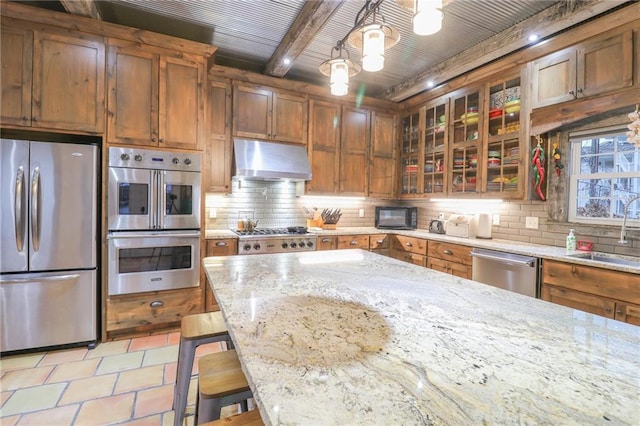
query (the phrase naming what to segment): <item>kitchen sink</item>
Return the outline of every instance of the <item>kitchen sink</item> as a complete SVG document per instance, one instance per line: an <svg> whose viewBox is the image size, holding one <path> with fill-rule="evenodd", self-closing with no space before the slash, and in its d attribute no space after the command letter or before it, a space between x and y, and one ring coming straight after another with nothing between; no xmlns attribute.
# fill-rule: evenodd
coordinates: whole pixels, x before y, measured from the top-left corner
<svg viewBox="0 0 640 426"><path fill-rule="evenodd" d="M594 252L587 252L583 253L570 254L567 256L578 258L591 260L595 261L629 266L636 267L640 267L640 258L629 256L611 255L613 254Z"/></svg>

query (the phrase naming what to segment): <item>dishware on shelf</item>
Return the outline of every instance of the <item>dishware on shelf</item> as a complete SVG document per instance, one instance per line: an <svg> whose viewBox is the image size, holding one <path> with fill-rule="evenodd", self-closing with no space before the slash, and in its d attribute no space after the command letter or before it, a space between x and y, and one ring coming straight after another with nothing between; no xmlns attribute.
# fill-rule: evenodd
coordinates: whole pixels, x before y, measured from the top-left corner
<svg viewBox="0 0 640 426"><path fill-rule="evenodd" d="M509 114L517 112L521 111L520 110L520 99L515 99L505 103L505 108L504 106L505 113Z"/></svg>
<svg viewBox="0 0 640 426"><path fill-rule="evenodd" d="M469 125L476 124L478 121L479 117L477 112L470 112L463 114L460 116L461 122L465 125Z"/></svg>

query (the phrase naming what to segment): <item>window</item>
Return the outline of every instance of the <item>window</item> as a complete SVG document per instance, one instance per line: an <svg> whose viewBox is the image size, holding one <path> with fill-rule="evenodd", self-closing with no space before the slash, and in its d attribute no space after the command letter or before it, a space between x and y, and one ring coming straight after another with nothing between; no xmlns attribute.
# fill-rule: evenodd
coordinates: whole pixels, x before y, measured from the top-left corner
<svg viewBox="0 0 640 426"><path fill-rule="evenodd" d="M571 156L569 207L569 221L582 223L620 225L627 207L627 225L640 226L640 200L630 201L640 196L640 148L627 140L626 127L614 127L570 134Z"/></svg>

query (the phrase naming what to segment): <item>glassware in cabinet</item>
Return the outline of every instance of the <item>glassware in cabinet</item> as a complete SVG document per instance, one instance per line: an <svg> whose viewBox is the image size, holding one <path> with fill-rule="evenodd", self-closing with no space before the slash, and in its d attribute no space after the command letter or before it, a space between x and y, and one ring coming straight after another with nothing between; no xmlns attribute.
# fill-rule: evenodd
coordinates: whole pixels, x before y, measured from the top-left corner
<svg viewBox="0 0 640 426"><path fill-rule="evenodd" d="M452 163L450 188L452 193L473 193L478 192L478 146L467 144L469 145L454 148L452 151Z"/></svg>
<svg viewBox="0 0 640 426"><path fill-rule="evenodd" d="M444 192L445 188L444 184L445 180L445 152L441 150L439 151L434 151L425 153L423 172L424 184L424 193L429 194L440 194Z"/></svg>
<svg viewBox="0 0 640 426"><path fill-rule="evenodd" d="M496 136L501 136L511 134L518 133L520 129L520 77L516 77L490 86L489 91L488 129L489 137Z"/></svg>
<svg viewBox="0 0 640 426"><path fill-rule="evenodd" d="M521 164L520 155L520 139L517 137L496 141L491 141L487 144L486 177L487 180L486 189L487 193L517 192L519 189L519 184Z"/></svg>

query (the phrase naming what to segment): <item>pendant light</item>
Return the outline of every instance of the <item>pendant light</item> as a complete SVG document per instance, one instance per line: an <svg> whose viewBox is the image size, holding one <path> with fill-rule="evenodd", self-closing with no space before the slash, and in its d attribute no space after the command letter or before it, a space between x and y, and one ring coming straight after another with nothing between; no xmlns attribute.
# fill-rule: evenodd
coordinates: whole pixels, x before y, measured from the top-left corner
<svg viewBox="0 0 640 426"><path fill-rule="evenodd" d="M440 31L442 27L443 12L442 11L443 4L442 0L395 0L402 7L410 10L413 12L413 16L412 20L414 33L418 35L425 36L434 34Z"/></svg>
<svg viewBox="0 0 640 426"><path fill-rule="evenodd" d="M348 50L344 46L343 41L338 41L337 45L332 48L331 57L320 65L319 69L322 74L329 76L330 84L331 94L335 96L345 96L348 92L349 78L360 72L360 66L354 62L350 60ZM334 58L334 52L337 52L337 57ZM342 54L346 52L346 57Z"/></svg>
<svg viewBox="0 0 640 426"><path fill-rule="evenodd" d="M349 44L354 47L362 51L362 68L366 71L373 72L382 70L384 65L384 56L385 50L394 46L400 39L400 35L398 31L385 23L384 18L379 12L377 3L371 13L373 19L371 23L364 22L352 29L348 37ZM377 22L379 14L381 22Z"/></svg>

